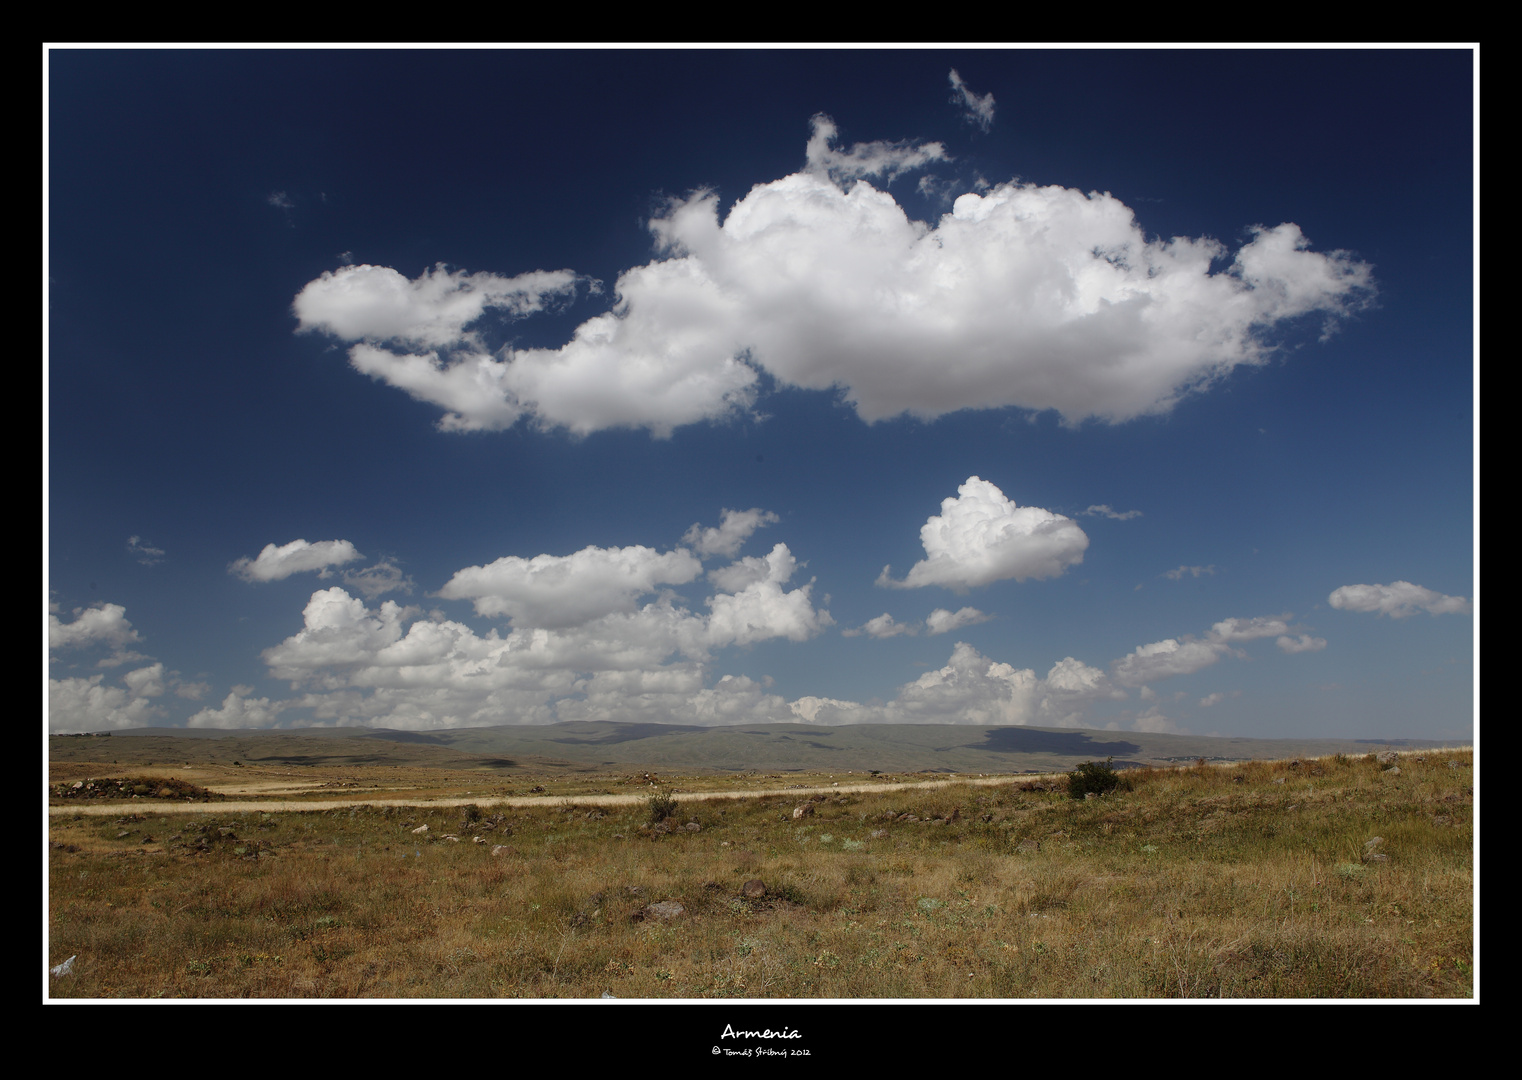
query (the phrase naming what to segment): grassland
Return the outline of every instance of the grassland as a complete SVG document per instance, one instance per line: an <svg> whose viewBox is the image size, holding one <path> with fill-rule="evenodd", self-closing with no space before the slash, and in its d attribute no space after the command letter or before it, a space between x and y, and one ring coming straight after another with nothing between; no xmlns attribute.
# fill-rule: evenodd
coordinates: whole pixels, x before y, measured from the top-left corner
<svg viewBox="0 0 1522 1080"><path fill-rule="evenodd" d="M1469 750L1425 751L1382 762L1370 755L1126 771L1132 790L1074 802L1061 784L1014 775L994 784L890 785L891 776L759 773L678 777L568 770L483 776L443 762L441 772L357 764L297 791L264 788L294 766L175 761L173 775L278 801L265 807L136 798L96 803L57 801L49 817L48 964L77 957L70 974L49 980L53 998L440 998L801 999L1206 998L1472 998L1475 994L1473 942L1473 759ZM72 785L72 772L126 779L171 775L163 769L54 760L52 780ZM658 820L647 797L676 791L673 817ZM329 809L301 809L321 795Z"/></svg>

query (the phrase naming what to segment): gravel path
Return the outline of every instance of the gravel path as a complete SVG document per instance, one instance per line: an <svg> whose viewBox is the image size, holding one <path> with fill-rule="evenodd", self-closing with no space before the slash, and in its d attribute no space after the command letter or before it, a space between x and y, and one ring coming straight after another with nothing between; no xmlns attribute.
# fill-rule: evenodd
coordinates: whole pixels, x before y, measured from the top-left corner
<svg viewBox="0 0 1522 1080"><path fill-rule="evenodd" d="M213 802L175 802L147 799L70 803L49 806L49 815L76 814L104 816L132 813L167 815L205 813L217 814L259 812L274 813L314 812L355 807L359 805L428 808L450 808L474 804L479 807L594 806L627 806L643 804L646 794L513 797L398 798L354 798L342 800L296 801L257 800ZM797 788L680 793L671 796L680 803L782 796L802 798L817 794L869 793L946 788L953 785L976 786L998 786L1047 778L1025 773L1019 777L967 778L909 783L855 784Z"/></svg>

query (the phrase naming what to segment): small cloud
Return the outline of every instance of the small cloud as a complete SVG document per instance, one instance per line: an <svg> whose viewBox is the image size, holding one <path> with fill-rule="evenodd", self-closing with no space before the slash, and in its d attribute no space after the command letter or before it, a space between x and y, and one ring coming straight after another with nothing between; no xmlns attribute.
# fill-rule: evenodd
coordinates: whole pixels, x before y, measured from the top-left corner
<svg viewBox="0 0 1522 1080"><path fill-rule="evenodd" d="M1214 565L1207 566L1182 566L1159 575L1168 579L1176 581L1182 579L1186 574L1196 578L1205 575L1215 575L1216 569Z"/></svg>
<svg viewBox="0 0 1522 1080"><path fill-rule="evenodd" d="M348 540L338 540L310 543L301 538L279 547L272 543L265 546L255 559L241 558L228 565L229 572L252 583L280 580L300 572L316 570L323 579L331 575L329 567L343 564L362 558Z"/></svg>
<svg viewBox="0 0 1522 1080"><path fill-rule="evenodd" d="M907 588L937 585L959 592L1011 578L1017 580L1058 578L1069 566L1080 564L1090 539L1071 519L1037 507L1016 505L995 485L974 475L958 488L958 497L943 500L940 516L931 516L919 532L927 558L913 565L903 581L894 581L886 565L875 584L882 587Z"/></svg>
<svg viewBox="0 0 1522 1080"><path fill-rule="evenodd" d="M1132 728L1137 731L1155 733L1180 734L1188 734L1187 729L1180 727L1176 722L1162 714L1158 706L1155 706L1133 719Z"/></svg>
<svg viewBox="0 0 1522 1080"><path fill-rule="evenodd" d="M1209 635L1210 640L1224 643L1236 641L1256 640L1265 637L1287 634L1289 628L1286 621L1291 617L1291 613L1286 613L1280 616L1264 617L1256 617L1249 619L1231 618L1215 623Z"/></svg>
<svg viewBox="0 0 1522 1080"><path fill-rule="evenodd" d="M343 578L345 584L372 599L387 592L400 591L410 596L416 583L390 561L384 560L363 570L344 571Z"/></svg>
<svg viewBox="0 0 1522 1080"><path fill-rule="evenodd" d="M995 100L992 93L980 96L973 93L955 69L950 69L949 81L953 91L950 101L961 108L965 122L973 124L986 134L991 128L995 110Z"/></svg>
<svg viewBox="0 0 1522 1080"><path fill-rule="evenodd" d="M135 556L140 564L147 566L151 566L163 561L165 554L164 550L150 546L138 536L131 536L128 541L127 547L129 552Z"/></svg>
<svg viewBox="0 0 1522 1080"><path fill-rule="evenodd" d="M1107 505L1103 504L1089 506L1085 511L1080 512L1080 516L1102 516L1117 520L1127 520L1144 515L1140 510L1130 510L1123 512L1117 512Z"/></svg>
<svg viewBox="0 0 1522 1080"><path fill-rule="evenodd" d="M1296 638L1292 638L1287 635L1278 637L1276 643L1283 652L1290 654L1319 651L1325 648L1327 644L1326 639L1312 636L1308 634L1301 634Z"/></svg>
<svg viewBox="0 0 1522 1080"><path fill-rule="evenodd" d="M853 144L848 150L837 149L831 145L837 137L838 129L834 121L824 114L816 114L811 120L812 132L806 148L807 168L810 172L826 174L838 183L865 177L880 177L884 184L889 184L900 174L922 168L934 161L951 160L942 143L935 142L913 145L905 141L897 142L877 141Z"/></svg>
<svg viewBox="0 0 1522 1080"><path fill-rule="evenodd" d="M1141 646L1125 657L1114 662L1115 681L1123 686L1138 687L1163 678L1194 673L1217 662L1222 654L1230 650L1222 643L1193 640L1187 636L1182 640L1172 638Z"/></svg>
<svg viewBox="0 0 1522 1080"><path fill-rule="evenodd" d="M143 658L129 650L127 646L139 644L141 640L139 633L125 617L125 608L121 605L105 603L87 609L77 608L73 610L74 622L64 623L55 615L49 614L49 648L54 649L79 648L107 645L114 650L114 655L107 663L112 665Z"/></svg>
<svg viewBox="0 0 1522 1080"><path fill-rule="evenodd" d="M267 203L272 206L283 209L290 209L294 207L294 202L285 191L277 191L271 193L267 198Z"/></svg>
<svg viewBox="0 0 1522 1080"><path fill-rule="evenodd" d="M716 555L733 559L747 539L760 527L776 523L781 519L774 513L757 508L744 511L725 509L721 511L721 524L716 528L704 528L696 522L684 534L683 541L691 545L700 558L707 558Z"/></svg>
<svg viewBox="0 0 1522 1080"><path fill-rule="evenodd" d="M870 620L860 628L842 631L844 636L852 637L864 635L879 639L889 638L902 635L917 635L917 627L913 624L901 624L896 622L890 614L885 613Z"/></svg>
<svg viewBox="0 0 1522 1080"><path fill-rule="evenodd" d="M1386 585L1353 585L1340 587L1330 594L1329 603L1334 608L1358 612L1371 612L1397 619L1407 617L1419 611L1426 611L1431 614L1466 614L1471 610L1468 600L1462 597L1445 595L1403 580Z"/></svg>
<svg viewBox="0 0 1522 1080"><path fill-rule="evenodd" d="M927 632L932 636L954 631L966 626L985 622L991 620L993 616L971 607L964 607L953 613L946 609L936 609L926 619Z"/></svg>
<svg viewBox="0 0 1522 1080"><path fill-rule="evenodd" d="M1199 700L1199 706L1203 708L1211 707L1220 703L1226 699L1227 695L1222 692L1215 692Z"/></svg>

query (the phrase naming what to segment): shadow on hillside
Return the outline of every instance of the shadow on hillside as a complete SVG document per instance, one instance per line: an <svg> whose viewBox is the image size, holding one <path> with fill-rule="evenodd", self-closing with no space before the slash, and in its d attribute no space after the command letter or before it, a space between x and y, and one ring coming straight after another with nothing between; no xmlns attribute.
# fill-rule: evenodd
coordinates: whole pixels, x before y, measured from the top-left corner
<svg viewBox="0 0 1522 1080"><path fill-rule="evenodd" d="M602 731L569 737L548 739L549 742L577 745L603 745L676 734L709 730L705 725L682 725L647 723L620 724L613 731Z"/></svg>
<svg viewBox="0 0 1522 1080"><path fill-rule="evenodd" d="M984 741L978 748L1000 753L1047 753L1065 755L1113 756L1140 753L1142 748L1137 744L1127 741L1097 741L1090 735L1082 732L1064 733L1022 728L1000 728L986 732Z"/></svg>

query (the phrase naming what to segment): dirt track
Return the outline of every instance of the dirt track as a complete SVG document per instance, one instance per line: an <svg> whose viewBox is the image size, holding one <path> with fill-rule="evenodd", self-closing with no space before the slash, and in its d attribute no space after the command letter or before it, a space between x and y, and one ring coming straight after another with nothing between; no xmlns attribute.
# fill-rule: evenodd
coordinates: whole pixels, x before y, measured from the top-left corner
<svg viewBox="0 0 1522 1080"><path fill-rule="evenodd" d="M148 799L136 799L49 806L49 815L119 816L125 814L222 814L256 812L274 813L315 812L360 806L457 807L473 804L483 808L499 806L522 807L576 805L581 806L627 806L645 803L647 795L628 795L414 798L390 799L385 798L308 801L285 801L263 800L183 803ZM954 785L997 786L1048 778L1027 774L1016 777L930 781L911 783L856 784L801 788L683 793L671 795L679 802L770 797L806 797L817 794L870 793L943 788Z"/></svg>

